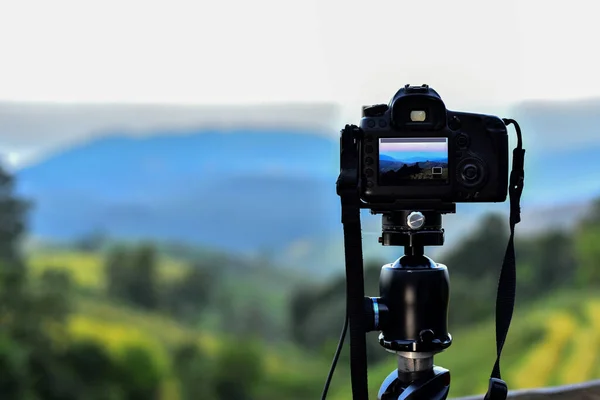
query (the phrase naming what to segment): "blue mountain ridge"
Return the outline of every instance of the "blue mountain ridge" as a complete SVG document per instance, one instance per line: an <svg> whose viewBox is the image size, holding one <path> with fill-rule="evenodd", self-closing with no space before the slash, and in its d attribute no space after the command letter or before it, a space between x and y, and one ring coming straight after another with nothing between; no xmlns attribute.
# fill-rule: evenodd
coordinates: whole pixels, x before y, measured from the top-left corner
<svg viewBox="0 0 600 400"><path fill-rule="evenodd" d="M427 162L447 162L447 158L430 158L417 157L413 157L400 160L405 163Z"/></svg>
<svg viewBox="0 0 600 400"><path fill-rule="evenodd" d="M335 193L339 149L335 141L318 135L292 131L271 132L247 130L240 130L224 133L211 131L182 134L164 133L142 138L119 136L106 137L68 149L18 173L18 192L36 201L30 224L34 234L59 239L70 239L94 229L103 229L116 236L135 237L151 236L160 239L181 240L237 249L253 249L263 246L283 246L296 238L327 230L339 222L339 200Z"/></svg>

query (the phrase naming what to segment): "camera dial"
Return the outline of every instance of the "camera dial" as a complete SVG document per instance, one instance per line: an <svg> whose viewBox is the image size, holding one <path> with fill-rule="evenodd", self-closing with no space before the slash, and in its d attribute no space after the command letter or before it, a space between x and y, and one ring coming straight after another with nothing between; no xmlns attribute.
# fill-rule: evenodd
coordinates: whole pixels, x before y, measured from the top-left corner
<svg viewBox="0 0 600 400"><path fill-rule="evenodd" d="M478 176L478 171L477 167L473 164L468 164L463 167L462 175L463 179L470 182L476 180Z"/></svg>
<svg viewBox="0 0 600 400"><path fill-rule="evenodd" d="M473 188L482 184L485 178L485 169L484 165L480 160L473 158L469 158L461 161L458 166L457 171L457 180L464 186L469 188Z"/></svg>

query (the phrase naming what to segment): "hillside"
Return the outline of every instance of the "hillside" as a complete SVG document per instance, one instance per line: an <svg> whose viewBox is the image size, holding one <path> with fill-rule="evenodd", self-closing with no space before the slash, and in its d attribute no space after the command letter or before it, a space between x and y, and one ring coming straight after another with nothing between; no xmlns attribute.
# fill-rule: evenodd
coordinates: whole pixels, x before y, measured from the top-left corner
<svg viewBox="0 0 600 400"><path fill-rule="evenodd" d="M99 292L106 290L106 280L102 257L96 253L80 251L48 251L38 252L28 255L27 260L30 271L34 277L39 277L47 270L51 269L65 272L76 286L81 289ZM189 265L171 258L162 258L159 268L159 280L165 282L180 279L188 269Z"/></svg>
<svg viewBox="0 0 600 400"><path fill-rule="evenodd" d="M287 333L287 308L290 295L295 287L301 283L311 282L312 278L301 271L276 268L267 264L261 265L255 260L247 260L232 257L224 258L214 265L220 277L219 296L227 297L233 308L243 312L246 306L260 304L263 309L262 315L266 318L265 324L275 329L282 335ZM102 254L92 252L69 250L47 250L30 253L27 258L30 272L34 278L41 276L46 270L57 270L65 272L71 279L78 292L91 295L88 299L103 299L107 288L106 273ZM158 268L158 281L162 287L171 283L182 280L190 270L191 265L186 259L169 256L161 256ZM204 323L213 326L220 320L227 317L219 315L220 311L212 308L205 314Z"/></svg>
<svg viewBox="0 0 600 400"><path fill-rule="evenodd" d="M237 363L250 362L243 357L256 357L254 368L261 371L256 389L264 399L274 399L282 393L289 392L291 399L314 398L319 393L330 362L329 357L307 354L289 342L287 331L288 325L287 317L288 297L296 284L306 280L302 277L295 277L292 271L272 271L267 267L230 259L218 265L221 280L217 281L217 303L227 299L230 313L225 313L220 304L210 303L198 322L185 321L163 309L152 311L145 310L126 300L113 297L107 290L107 277L102 256L91 252L59 250L28 254L27 260L34 283L46 272L60 270L72 279L73 285L69 301L71 307L63 333L48 329L58 344L72 342L85 344L96 343L115 359L125 363L132 352L141 351L136 357L146 357L130 361L136 363L136 369L144 371L152 370L160 376L161 400L193 399L182 395L181 382L182 377L175 358L180 351L191 345L198 348L204 362L208 362L210 375L215 372L212 363L226 362L238 367ZM161 286L180 280L194 267L179 260L163 256L158 266L159 281ZM249 311L262 328L261 333L247 330L240 334L238 318L249 318L243 314ZM257 305L262 309L256 314L252 311ZM186 390L195 385L186 381ZM221 373L228 376L229 370ZM203 383L197 382L201 389Z"/></svg>
<svg viewBox="0 0 600 400"><path fill-rule="evenodd" d="M517 307L503 356L503 371L511 390L582 382L600 377L600 361L596 356L600 342L600 298L597 293L564 291L547 295L544 299L526 307ZM225 336L207 325L203 328L185 326L166 316L139 310L97 295L91 297L84 293L76 297L76 313L70 318L69 331L77 337L101 342L114 352L118 352L122 345L134 343L151 348L156 364L170 369L169 349L179 343L192 340L210 352L215 352L226 343ZM436 357L436 364L450 369L453 377L451 395L455 397L483 393L486 388L489 373L494 360L494 320L474 326L466 326L452 333L455 340L449 349ZM290 379L290 391L298 389L296 381L309 386L312 394L318 393L324 381L334 349L332 342L318 354L304 352L291 344L271 343L265 355L271 379ZM76 252L64 253L33 255L30 259L33 273L38 276L41 271L59 266L71 275L78 286L101 292L103 278L100 261L97 256ZM348 399L349 395L347 345L331 391L331 399ZM395 367L395 358L389 354L389 361L370 367L369 378L371 390L375 394L380 383ZM258 278L251 281L246 280L231 291L238 291L242 301L274 285L267 285ZM161 276L174 280L185 266L174 260L165 260L161 268ZM274 315L281 315L287 312L282 301L274 299L282 293L276 290L271 301L261 303Z"/></svg>
<svg viewBox="0 0 600 400"><path fill-rule="evenodd" d="M127 346L140 346L152 354L152 361L165 376L170 376L174 367L171 354L174 348L187 343L194 343L209 357L215 357L227 347L232 345L232 339L221 333L189 328L165 317L105 301L100 302L79 297L75 314L71 316L68 325L68 331L76 340L96 342L107 348L117 358ZM261 385L265 387L266 398L275 398L276 387L288 389L290 394L287 398L294 399L301 399L305 396L314 397L319 393L329 366L329 360L311 357L288 345L278 345L262 343L260 347L265 377ZM168 378L162 385L160 400L177 400L181 398L177 380ZM343 365L340 372L347 369Z"/></svg>

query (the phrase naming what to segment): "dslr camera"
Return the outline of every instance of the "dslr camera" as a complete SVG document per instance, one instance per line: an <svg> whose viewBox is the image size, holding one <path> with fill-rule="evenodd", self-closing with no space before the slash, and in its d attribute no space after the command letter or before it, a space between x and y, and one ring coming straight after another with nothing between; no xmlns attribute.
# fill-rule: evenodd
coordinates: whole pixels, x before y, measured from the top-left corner
<svg viewBox="0 0 600 400"><path fill-rule="evenodd" d="M360 198L368 204L394 203L398 199L415 203L433 201L447 203L472 202L504 202L507 196L508 176L508 140L507 129L503 121L495 116L447 110L439 94L427 85L417 86L406 85L395 94L389 103L364 107L360 125L363 134L359 140Z"/></svg>

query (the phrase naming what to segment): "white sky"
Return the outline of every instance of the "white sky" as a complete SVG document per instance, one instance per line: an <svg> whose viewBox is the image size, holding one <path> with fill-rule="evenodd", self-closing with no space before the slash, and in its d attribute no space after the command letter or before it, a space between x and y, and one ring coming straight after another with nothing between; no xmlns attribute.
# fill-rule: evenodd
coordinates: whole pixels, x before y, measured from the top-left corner
<svg viewBox="0 0 600 400"><path fill-rule="evenodd" d="M297 101L338 103L342 108L343 120L358 118L361 105L386 102L402 85L428 83L439 92L449 108L480 112L506 107L524 99L566 99L600 96L600 60L597 41L600 36L597 2L586 0L557 1L509 0L361 1L343 0L201 0L190 1L112 0L39 1L21 0L0 0L0 101L103 102L214 104Z"/></svg>
<svg viewBox="0 0 600 400"><path fill-rule="evenodd" d="M561 98L600 95L600 61L594 39L600 37L597 20L598 6L593 1L462 0L416 1L282 0L202 0L198 1L100 0L51 1L3 0L0 4L0 99L13 100L209 103L235 103L296 100L305 101L331 101L344 104L386 101L404 83L429 83L455 103L508 103L524 98Z"/></svg>

